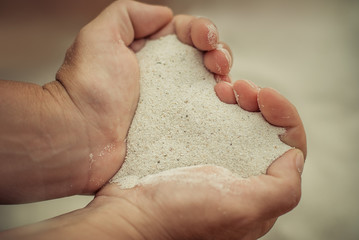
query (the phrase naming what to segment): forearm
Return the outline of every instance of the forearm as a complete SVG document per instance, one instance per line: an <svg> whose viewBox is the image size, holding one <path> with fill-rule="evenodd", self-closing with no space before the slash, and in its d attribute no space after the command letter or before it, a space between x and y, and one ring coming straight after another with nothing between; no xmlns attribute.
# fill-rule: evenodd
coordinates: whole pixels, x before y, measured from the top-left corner
<svg viewBox="0 0 359 240"><path fill-rule="evenodd" d="M37 223L13 229L5 231L0 233L0 239L30 239L28 240L35 239L88 239L90 238L80 238L80 233L85 237L85 234L90 234L89 231L90 229L85 228L83 223L87 221L82 217L87 215L84 210L79 210L77 211L60 216L53 219L47 220Z"/></svg>
<svg viewBox="0 0 359 240"><path fill-rule="evenodd" d="M145 218L139 213L135 207L121 200L116 199L113 203L105 202L88 207L48 220L26 226L5 231L0 234L0 239L24 239L29 240L34 239L38 240L43 239L86 239L90 240L105 239L128 239L130 240L145 239L144 234L146 235L146 239L155 239L147 234L138 232L138 230L145 231L149 229L150 221L145 226L143 222Z"/></svg>
<svg viewBox="0 0 359 240"><path fill-rule="evenodd" d="M24 202L41 199L46 199L71 194L72 189L76 189L77 186L69 186L71 179L78 176L73 174L66 165L79 164L79 162L68 162L76 156L67 156L71 148L78 147L77 154L85 156L86 146L79 147L79 143L76 138L80 136L71 131L84 132L79 126L70 126L81 118L72 109L71 101L64 90L55 81L45 88L34 84L0 80L0 165L0 187L1 193L0 202L7 203Z"/></svg>

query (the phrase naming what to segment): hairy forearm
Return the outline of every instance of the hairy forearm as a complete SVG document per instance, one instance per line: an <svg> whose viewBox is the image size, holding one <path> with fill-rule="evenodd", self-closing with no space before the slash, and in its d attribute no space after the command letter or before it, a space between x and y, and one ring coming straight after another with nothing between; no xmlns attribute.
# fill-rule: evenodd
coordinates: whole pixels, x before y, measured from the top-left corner
<svg viewBox="0 0 359 240"><path fill-rule="evenodd" d="M45 87L34 84L0 80L0 161L1 165L0 172L0 187L1 193L0 202L7 203L25 202L74 194L73 190L78 188L69 184L71 179L78 176L73 174L66 165L77 164L79 162L69 162L77 156L67 156L71 149L77 147L78 156L85 155L86 146L79 147L78 137L83 130L75 124L80 118L72 108L71 101L59 83L53 82ZM72 133L77 130L79 134Z"/></svg>

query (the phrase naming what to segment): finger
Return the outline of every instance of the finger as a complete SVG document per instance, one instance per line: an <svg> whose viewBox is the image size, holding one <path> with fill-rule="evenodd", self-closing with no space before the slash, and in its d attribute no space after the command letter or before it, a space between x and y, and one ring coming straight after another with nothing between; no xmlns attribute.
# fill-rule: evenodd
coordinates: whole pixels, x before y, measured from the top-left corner
<svg viewBox="0 0 359 240"><path fill-rule="evenodd" d="M128 4L127 9L131 20L135 35L135 39L142 38L153 34L170 22L173 16L172 11L168 7L160 6L149 5L133 1L129 1Z"/></svg>
<svg viewBox="0 0 359 240"><path fill-rule="evenodd" d="M255 84L247 80L239 80L234 83L233 86L234 93L236 97L236 100L239 106L245 110L252 112L260 111L259 110L259 108L257 100L259 89Z"/></svg>
<svg viewBox="0 0 359 240"><path fill-rule="evenodd" d="M203 18L198 18L193 16L185 15L178 15L173 18L170 24L169 24L156 34L150 38L154 39L170 34L176 34L179 40L184 43L195 47L203 51L208 51L213 50L216 48L219 38L217 29L213 23L209 19Z"/></svg>
<svg viewBox="0 0 359 240"><path fill-rule="evenodd" d="M208 19L204 18L196 18L191 16L183 15L178 16L174 17L174 30L178 37L180 41L195 47L200 50L207 51L204 55L204 64L208 70L214 73L222 75L226 75L229 73L233 60L232 53L228 45L222 42L218 42L219 36L216 26Z"/></svg>
<svg viewBox="0 0 359 240"><path fill-rule="evenodd" d="M219 99L223 102L229 104L234 104L236 103L236 99L234 94L232 85L230 83L223 81L221 82L220 82L216 85L215 85L214 89Z"/></svg>
<svg viewBox="0 0 359 240"><path fill-rule="evenodd" d="M223 43L219 43L215 49L211 51L209 51L204 54L204 64L207 68L210 71L217 74L221 75L225 75L229 74L232 64L232 54L230 49L227 44Z"/></svg>
<svg viewBox="0 0 359 240"><path fill-rule="evenodd" d="M140 51L145 45L146 44L146 40L144 39L138 39L140 40L136 40L131 43L129 47L130 48L135 52L135 53Z"/></svg>
<svg viewBox="0 0 359 240"><path fill-rule="evenodd" d="M228 75L220 75L216 74L214 75L215 79L215 80L217 83L224 82L232 83L231 77Z"/></svg>
<svg viewBox="0 0 359 240"><path fill-rule="evenodd" d="M170 34L177 34L178 39L182 42L191 46L193 46L202 51L207 51L204 55L204 63L208 70L214 73L222 75L226 75L228 74L233 63L232 59L233 59L232 53L228 45L222 42L219 42L219 35L216 27L209 19L196 17L185 15L178 15L173 18L170 24L169 24L156 34L151 37L152 40Z"/></svg>
<svg viewBox="0 0 359 240"><path fill-rule="evenodd" d="M305 157L307 153L306 136L303 124L299 115L294 105L289 102L286 98L279 94L276 90L268 88L260 90L258 94L258 104L261 112L263 116L267 121L273 125L286 128L286 133L280 136L281 140L285 143L291 146L300 149L303 153Z"/></svg>
<svg viewBox="0 0 359 240"><path fill-rule="evenodd" d="M304 163L304 158L303 154L300 150L296 149L292 149L276 160L271 165L267 170L267 176L273 177L278 181L273 185L277 190L277 195L275 199L282 203L278 205L278 209L281 215L282 214L293 209L299 202L301 195L301 175L303 171Z"/></svg>
<svg viewBox="0 0 359 240"><path fill-rule="evenodd" d="M219 38L219 36L218 31L216 27L209 19L203 18L196 18L192 21L191 30L191 38L194 46L200 50L205 51L209 51L215 49L217 45ZM182 30L180 26L179 27L175 29L177 30L177 35Z"/></svg>
<svg viewBox="0 0 359 240"><path fill-rule="evenodd" d="M84 31L91 29L90 33L94 34L94 37L101 38L108 38L112 40L117 40L121 39L127 47L132 43L134 39L142 38L153 34L171 21L172 17L172 12L168 7L149 5L133 1L116 1L108 7L94 20L84 27ZM102 26L108 26L105 28Z"/></svg>
<svg viewBox="0 0 359 240"><path fill-rule="evenodd" d="M267 175L262 175L250 178L252 186L251 188L246 188L247 190L246 194L253 196L257 196L249 203L249 206L253 206L249 215L254 217L254 219L266 220L277 217L293 209L299 202L301 195L301 174L303 167L304 161L302 152L298 149L294 149L289 151L275 161L273 163L267 170Z"/></svg>

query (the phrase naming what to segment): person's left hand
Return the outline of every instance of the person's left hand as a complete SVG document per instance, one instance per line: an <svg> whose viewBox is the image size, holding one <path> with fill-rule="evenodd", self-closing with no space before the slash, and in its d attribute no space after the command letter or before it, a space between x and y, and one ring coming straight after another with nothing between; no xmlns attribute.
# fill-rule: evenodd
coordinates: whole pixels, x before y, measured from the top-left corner
<svg viewBox="0 0 359 240"><path fill-rule="evenodd" d="M104 187L89 206L94 209L99 208L107 212L125 219L131 234L136 239L182 239L239 239L248 240L257 239L269 231L279 216L291 210L298 204L301 194L301 175L306 154L306 139L303 125L296 109L290 102L273 89L266 88L261 90L245 81L239 81L234 84L235 91L242 96L238 102L242 108L256 110L260 110L264 118L271 124L286 128L286 134L281 136L282 141L295 148L289 151L274 161L265 174L244 179L240 179L225 169L215 166L183 168L172 170L170 174L160 174L151 176L151 180L146 180L139 186L132 189L122 190L114 184L110 184ZM109 227L112 236L120 235L118 223L123 221L106 221L106 217L100 217Z"/></svg>

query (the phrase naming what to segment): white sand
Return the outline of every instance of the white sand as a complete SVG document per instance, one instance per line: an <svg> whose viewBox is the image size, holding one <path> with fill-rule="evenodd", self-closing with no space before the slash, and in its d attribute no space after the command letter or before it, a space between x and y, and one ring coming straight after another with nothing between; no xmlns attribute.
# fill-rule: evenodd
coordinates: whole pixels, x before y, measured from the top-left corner
<svg viewBox="0 0 359 240"><path fill-rule="evenodd" d="M112 180L125 188L130 188L139 183L144 176L175 168L206 164L220 166L228 169L240 177L246 177L265 173L270 163L291 148L280 141L278 135L284 133L284 129L271 126L262 117L261 113L253 113L242 110L238 105L225 104L218 99L213 89L215 82L213 75L207 71L203 64L203 54L195 49L178 41L174 34L160 39L147 42L146 46L137 54L141 70L140 91L140 98L137 110L128 134L126 159L121 169Z"/></svg>

